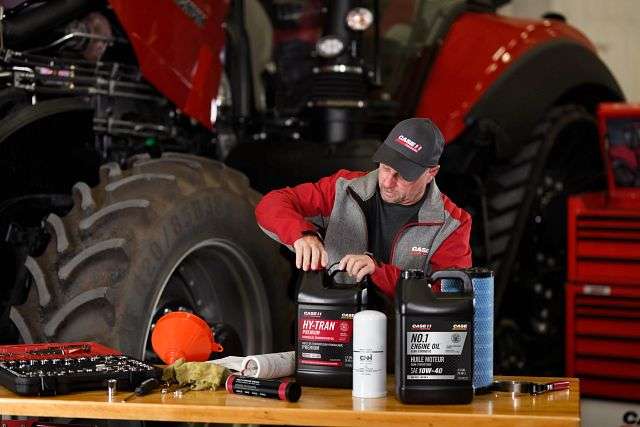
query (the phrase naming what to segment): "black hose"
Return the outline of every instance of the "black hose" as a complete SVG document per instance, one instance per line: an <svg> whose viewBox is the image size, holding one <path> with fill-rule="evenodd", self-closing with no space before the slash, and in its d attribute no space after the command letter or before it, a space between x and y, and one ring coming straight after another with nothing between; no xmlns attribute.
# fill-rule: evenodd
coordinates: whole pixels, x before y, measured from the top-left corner
<svg viewBox="0 0 640 427"><path fill-rule="evenodd" d="M251 117L255 105L253 95L253 82L251 72L251 56L248 54L249 50L249 40L245 25L245 4L244 0L237 0L232 3L232 7L229 12L227 31L227 45L225 49L226 67L227 75L231 77L231 86L233 103L232 108L236 120L242 123Z"/></svg>
<svg viewBox="0 0 640 427"><path fill-rule="evenodd" d="M39 37L44 33L53 29L63 23L71 21L88 13L92 7L95 8L96 2L91 0L51 0L41 5L26 10L15 16L8 17L3 23L2 28L5 47L14 49L22 46L35 37Z"/></svg>

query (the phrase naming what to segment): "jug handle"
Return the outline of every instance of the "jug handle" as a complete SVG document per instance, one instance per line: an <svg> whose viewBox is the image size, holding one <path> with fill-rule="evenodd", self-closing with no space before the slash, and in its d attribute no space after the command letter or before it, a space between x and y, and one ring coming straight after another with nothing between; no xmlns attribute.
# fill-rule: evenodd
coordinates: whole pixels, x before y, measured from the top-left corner
<svg viewBox="0 0 640 427"><path fill-rule="evenodd" d="M326 270L331 278L333 279L336 274L345 271L344 269L339 269L334 267L337 267L339 265L339 261L337 261L326 268ZM332 270L333 268L333 272Z"/></svg>
<svg viewBox="0 0 640 427"><path fill-rule="evenodd" d="M431 282L442 279L454 279L461 280L463 284L463 291L469 293L473 292L473 287L470 278L464 271L460 270L441 270L439 271L433 272L429 278L429 282Z"/></svg>
<svg viewBox="0 0 640 427"><path fill-rule="evenodd" d="M329 276L334 284L340 286L335 282L334 278L336 274L346 272L346 270L344 269L338 269L333 267L336 267L339 263L339 261L330 265L326 270L327 271ZM367 278L366 277L361 280L361 281L354 283L357 285L365 285L366 283Z"/></svg>

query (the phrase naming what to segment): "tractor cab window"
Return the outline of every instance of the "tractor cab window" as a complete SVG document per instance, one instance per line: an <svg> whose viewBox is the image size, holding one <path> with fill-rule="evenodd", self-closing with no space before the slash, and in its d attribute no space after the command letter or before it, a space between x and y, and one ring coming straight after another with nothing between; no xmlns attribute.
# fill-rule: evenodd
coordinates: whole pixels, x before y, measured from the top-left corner
<svg viewBox="0 0 640 427"><path fill-rule="evenodd" d="M380 38L380 57L382 82L384 91L391 99L400 100L404 99L408 93L415 92L415 81L423 81L437 46L437 40L445 35L449 28L450 24L458 13L463 9L465 2L461 0L382 0L380 4L379 24ZM373 29L370 29L364 38L373 39Z"/></svg>
<svg viewBox="0 0 640 427"><path fill-rule="evenodd" d="M324 13L324 0L262 0L262 4L270 16L273 29L273 62L277 71L272 78L272 85L271 104L275 106L277 110L285 114L290 113L294 114L306 104L311 88L312 71L315 61L312 55L316 43L322 33Z"/></svg>
<svg viewBox="0 0 640 427"><path fill-rule="evenodd" d="M379 43L376 43L375 24L371 26L361 34L353 34L353 40L347 44L353 64L363 65L366 70L372 71L377 50L380 67L380 99L402 102L417 97L416 82L424 81L439 40L445 36L451 24L466 5L465 0L380 0L378 13ZM262 5L270 16L273 29L273 61L277 72L273 77L273 105L282 113L298 111L306 105L314 83L312 70L318 63L316 44L328 25L326 20L330 18L328 0L261 0ZM375 12L374 0L365 0L356 4ZM250 35L253 28L248 28Z"/></svg>
<svg viewBox="0 0 640 427"><path fill-rule="evenodd" d="M631 187L640 188L640 118L613 118L607 120L607 142L608 156L616 187Z"/></svg>

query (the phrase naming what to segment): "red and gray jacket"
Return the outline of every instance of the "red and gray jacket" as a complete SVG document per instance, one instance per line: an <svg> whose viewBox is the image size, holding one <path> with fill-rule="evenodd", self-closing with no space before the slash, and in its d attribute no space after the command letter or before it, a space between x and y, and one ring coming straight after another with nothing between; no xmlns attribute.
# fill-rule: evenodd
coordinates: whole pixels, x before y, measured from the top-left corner
<svg viewBox="0 0 640 427"><path fill-rule="evenodd" d="M376 193L378 182L378 170L369 173L342 170L315 183L308 183L273 191L265 195L256 208L256 217L259 225L267 235L292 249L292 244L306 232L325 231L324 244L328 254L330 265L338 261L346 254L362 254L368 250L367 223L362 205ZM419 269L426 272L450 268L465 268L471 266L471 252L469 244L471 225L471 217L467 212L458 207L440 191L433 180L428 186L426 198L418 213L418 221L409 223L400 229L394 238L391 250L391 264L379 263L370 278L388 296L393 297L400 272L406 269Z"/></svg>

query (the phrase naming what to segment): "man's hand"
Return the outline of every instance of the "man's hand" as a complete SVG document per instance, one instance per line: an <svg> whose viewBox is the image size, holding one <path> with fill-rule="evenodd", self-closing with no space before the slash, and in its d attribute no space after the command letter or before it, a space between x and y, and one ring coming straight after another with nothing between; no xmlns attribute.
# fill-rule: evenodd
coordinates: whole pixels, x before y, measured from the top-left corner
<svg viewBox="0 0 640 427"><path fill-rule="evenodd" d="M319 266L326 267L328 260L328 255L320 238L314 235L305 235L294 242L293 245L296 256L296 266L299 270L301 268L305 271L310 270L317 270Z"/></svg>
<svg viewBox="0 0 640 427"><path fill-rule="evenodd" d="M366 275L372 274L375 270L376 264L370 256L363 254L348 254L342 258L337 269L346 271L351 277L355 277L358 282L362 281Z"/></svg>

